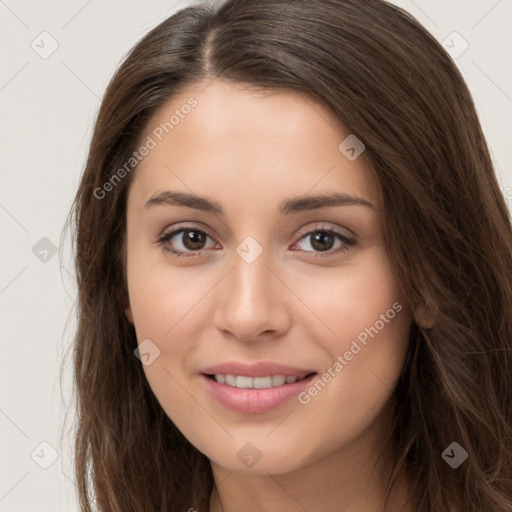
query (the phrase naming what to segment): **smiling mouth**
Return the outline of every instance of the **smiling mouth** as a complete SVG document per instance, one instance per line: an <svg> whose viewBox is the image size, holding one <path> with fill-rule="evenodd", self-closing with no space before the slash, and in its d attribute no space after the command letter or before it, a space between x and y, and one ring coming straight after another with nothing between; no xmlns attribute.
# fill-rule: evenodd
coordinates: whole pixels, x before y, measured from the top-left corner
<svg viewBox="0 0 512 512"><path fill-rule="evenodd" d="M282 386L288 384L292 384L299 381L304 380L316 374L316 372L312 372L301 376L272 375L259 377L252 377L240 375L226 374L204 374L209 378L220 384L241 389L265 389Z"/></svg>

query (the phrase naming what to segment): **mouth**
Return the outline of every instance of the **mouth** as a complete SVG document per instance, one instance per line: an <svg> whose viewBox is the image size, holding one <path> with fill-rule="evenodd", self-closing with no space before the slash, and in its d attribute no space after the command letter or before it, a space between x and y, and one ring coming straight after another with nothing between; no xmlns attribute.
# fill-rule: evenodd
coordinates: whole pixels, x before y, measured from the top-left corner
<svg viewBox="0 0 512 512"><path fill-rule="evenodd" d="M253 365L231 362L204 369L200 376L206 392L210 399L213 398L216 403L231 411L246 414L262 414L278 408L288 402L311 384L318 372L310 370L300 369L282 365L264 362Z"/></svg>

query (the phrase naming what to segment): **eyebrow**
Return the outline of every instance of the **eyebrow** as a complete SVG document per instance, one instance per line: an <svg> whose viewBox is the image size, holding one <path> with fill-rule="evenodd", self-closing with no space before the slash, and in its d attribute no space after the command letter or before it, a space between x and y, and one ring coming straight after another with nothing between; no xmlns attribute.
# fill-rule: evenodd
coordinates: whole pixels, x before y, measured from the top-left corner
<svg viewBox="0 0 512 512"><path fill-rule="evenodd" d="M307 195L285 200L279 205L279 212L283 215L333 206L363 206L371 209L376 210L375 206L365 199L355 196L339 193L327 193L319 195ZM178 206L182 206L222 216L224 215L224 211L221 205L215 200L187 193L166 190L152 196L146 203L144 208L148 208L159 205Z"/></svg>

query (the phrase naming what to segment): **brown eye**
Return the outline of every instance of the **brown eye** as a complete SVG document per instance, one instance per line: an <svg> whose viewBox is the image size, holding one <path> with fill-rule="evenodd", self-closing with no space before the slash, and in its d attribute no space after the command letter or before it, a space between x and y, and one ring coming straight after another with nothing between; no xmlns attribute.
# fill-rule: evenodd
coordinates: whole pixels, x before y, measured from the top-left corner
<svg viewBox="0 0 512 512"><path fill-rule="evenodd" d="M178 256L189 257L199 256L203 250L213 247L215 244L209 235L203 231L195 228L183 228L181 229L175 230L163 235L158 241L164 248L167 251ZM206 245L208 240L209 238L212 242L209 247Z"/></svg>
<svg viewBox="0 0 512 512"><path fill-rule="evenodd" d="M334 244L335 240L334 236L327 232L319 232L312 235L310 235L311 245L315 250L321 251L325 251L331 249Z"/></svg>
<svg viewBox="0 0 512 512"><path fill-rule="evenodd" d="M342 234L332 230L318 229L305 234L296 244L302 251L311 253L315 256L324 256L324 254L314 254L317 253L326 253L325 256L334 255L349 249L355 242ZM299 246L302 242L302 247Z"/></svg>
<svg viewBox="0 0 512 512"><path fill-rule="evenodd" d="M198 250L204 248L205 243L207 236L205 233L195 230L187 230L189 229L183 231L181 238L181 242L187 249L192 250Z"/></svg>

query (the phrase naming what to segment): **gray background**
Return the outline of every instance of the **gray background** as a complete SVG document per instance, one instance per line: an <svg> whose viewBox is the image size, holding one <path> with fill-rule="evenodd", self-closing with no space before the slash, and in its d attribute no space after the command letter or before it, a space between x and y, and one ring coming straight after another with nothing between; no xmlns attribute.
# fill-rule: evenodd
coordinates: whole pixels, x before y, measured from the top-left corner
<svg viewBox="0 0 512 512"><path fill-rule="evenodd" d="M83 168L94 118L107 82L125 54L144 34L176 10L192 3L132 0L86 0L31 2L24 0L0 0L2 58L0 66L0 146L1 156L0 219L2 231L0 282L1 348L0 443L0 512L77 511L70 449L72 438L62 426L65 412L71 400L69 370L60 387L59 372L65 349L69 346L74 326L71 309L75 299L69 243L61 244L60 234ZM456 54L469 47L455 59L473 94L491 149L502 188L510 204L512 200L512 181L510 131L512 115L512 76L510 69L512 46L512 0L401 0L394 2L409 11L440 41L446 40ZM58 47L51 55L47 55L56 43ZM61 265L59 259L58 248L62 251ZM444 93L440 82L439 95Z"/></svg>

